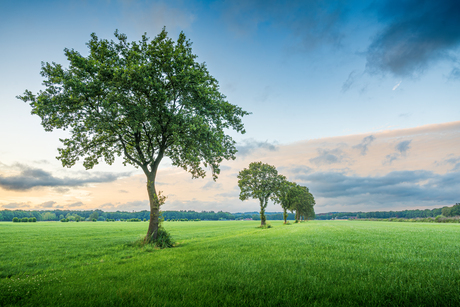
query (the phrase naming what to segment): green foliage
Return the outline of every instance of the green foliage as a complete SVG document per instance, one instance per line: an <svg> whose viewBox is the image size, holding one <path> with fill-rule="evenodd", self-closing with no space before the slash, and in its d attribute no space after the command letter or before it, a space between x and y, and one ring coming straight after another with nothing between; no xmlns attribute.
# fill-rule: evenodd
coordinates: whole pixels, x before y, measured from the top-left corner
<svg viewBox="0 0 460 307"><path fill-rule="evenodd" d="M134 218L126 220L128 222L141 222L142 220L137 218Z"/></svg>
<svg viewBox="0 0 460 307"><path fill-rule="evenodd" d="M295 184L293 188L289 190L288 197L290 200L290 210L296 212L296 221L301 219L305 220L310 219L314 219L315 215L314 210L315 201L313 195L309 191L307 187Z"/></svg>
<svg viewBox="0 0 460 307"><path fill-rule="evenodd" d="M21 222L29 222L29 219L26 217L25 217L21 219Z"/></svg>
<svg viewBox="0 0 460 307"><path fill-rule="evenodd" d="M28 222L34 222L34 218L30 218L29 217ZM35 221L36 221L36 220L35 219Z"/></svg>
<svg viewBox="0 0 460 307"><path fill-rule="evenodd" d="M246 170L246 168L240 171L238 175L238 185L240 189L239 199L243 201L249 199L249 198L258 199L260 204L260 212L261 226L265 225L266 218L264 213L269 199L275 191L277 191L283 179L278 173L275 167L261 162L252 162Z"/></svg>
<svg viewBox="0 0 460 307"><path fill-rule="evenodd" d="M158 226L158 231L156 239L151 238L150 243L154 244L154 246L162 249L165 248L169 248L174 247L175 243L172 238L170 234L163 228L165 227L160 226L159 228Z"/></svg>
<svg viewBox="0 0 460 307"><path fill-rule="evenodd" d="M235 141L225 133L229 128L244 133L242 118L249 113L226 101L224 95L220 93L218 81L210 75L205 64L196 63L197 56L192 53L191 43L182 32L176 42L172 40L164 29L152 41L144 34L139 42L128 42L126 35L115 32L117 42L100 39L93 33L87 45L90 51L86 57L74 50L64 49L69 65L68 69L57 63L43 63L41 71L45 88L35 95L27 90L18 98L30 104L33 113L40 117L45 130L63 129L70 132L70 138L61 139L64 148L59 148L59 159L65 167L71 167L82 157L85 169L91 169L102 160L111 165L117 156L122 156L124 164L129 164L142 169L146 176L153 225L157 225L159 206L156 200L155 180L158 167L163 157L168 157L174 165L190 172L193 178L204 177L206 166L211 169L213 179L217 179L222 159L235 159Z"/></svg>
<svg viewBox="0 0 460 307"><path fill-rule="evenodd" d="M12 221L15 222L19 222L19 219L16 217L14 217Z"/></svg>

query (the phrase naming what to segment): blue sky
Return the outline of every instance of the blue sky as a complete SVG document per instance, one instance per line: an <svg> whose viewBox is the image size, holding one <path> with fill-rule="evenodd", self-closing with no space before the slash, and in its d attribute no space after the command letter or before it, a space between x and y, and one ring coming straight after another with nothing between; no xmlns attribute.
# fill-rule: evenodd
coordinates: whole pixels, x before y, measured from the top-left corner
<svg viewBox="0 0 460 307"><path fill-rule="evenodd" d="M52 61L66 65L63 48L73 48L85 55L87 42L94 31L100 38L114 39L113 32L117 29L128 36L128 40L138 40L145 31L152 38L165 26L171 37L175 38L182 30L191 41L199 62L206 62L210 73L220 82L221 90L231 102L253 113L244 119L247 134L240 135L230 132L239 143L241 164L227 167L241 168L252 161L268 159L267 153L281 153L284 148L305 142L313 144L310 155L289 164L311 168L310 181L303 182L323 196L323 210L336 211L415 207L424 196L423 207L440 206L423 193L414 193L411 199L382 194L378 203L366 208L364 192L358 197L347 194L327 193L324 189L341 190L320 181L324 172L347 177L357 189L366 187L356 176L373 177L375 185L382 185L381 178L396 180L392 172L409 171L420 176L420 181L413 181L413 191L428 181L456 171L439 166L442 160L456 159L457 146L446 139L436 150L417 145L417 140L423 143L424 138L407 131L432 129L427 134L442 138L448 135L455 138L458 133L457 125L442 126L458 121L460 113L460 4L456 1L292 1L287 4L283 1L1 1L0 8L1 71L0 114L0 206L11 208L38 208L42 204L65 207L69 204L81 203L82 208L96 208L109 203L115 208L141 209L147 196L129 196L134 192L124 193L118 203L95 195L105 195L119 180L139 176L138 172L128 167L100 165L88 173L79 165L71 169L62 169L55 159L59 145L58 137L66 136L64 132L44 133L38 117L30 116L30 107L14 97L28 89L36 93L41 88L40 63ZM359 138L383 135L385 131L393 131L401 141L394 144L392 139L387 139L388 161L395 157L400 160L425 155L425 163L414 164L409 170L404 164L376 162L364 173L361 168L349 166L351 160L358 161L361 153L350 149L361 144ZM203 196L169 192L165 184L170 208L205 210L212 208L229 211L258 209L256 203L211 197L208 187L202 191ZM6 189L11 178L30 182L26 169L42 170L55 179L69 179L61 192L40 184L25 190ZM221 183L219 194L234 194L235 182ZM189 185L204 187L209 181L190 181L187 174L180 174ZM405 155L394 146L405 141L409 146ZM441 205L449 205L459 201L453 196L443 200ZM272 158L279 168L289 168L282 161ZM172 170L166 159L163 164L163 171ZM440 124L448 133L436 134ZM145 186L139 178L139 193ZM330 161L323 165L314 161ZM87 189L96 189L88 196ZM292 174L291 180L301 180Z"/></svg>

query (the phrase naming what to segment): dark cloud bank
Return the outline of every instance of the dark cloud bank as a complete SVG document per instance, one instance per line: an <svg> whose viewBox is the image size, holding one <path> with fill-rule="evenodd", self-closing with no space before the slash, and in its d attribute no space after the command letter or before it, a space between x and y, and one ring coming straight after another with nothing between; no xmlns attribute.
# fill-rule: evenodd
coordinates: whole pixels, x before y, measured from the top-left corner
<svg viewBox="0 0 460 307"><path fill-rule="evenodd" d="M370 73L390 73L399 77L409 77L418 75L435 63L441 60L451 61L454 65L449 76L453 79L460 78L459 56L460 38L460 0L416 0L346 1L314 1L244 0L226 1L219 5L223 18L234 32L245 34L255 34L260 26L288 29L292 37L288 40L297 45L290 49L308 51L326 46L341 47L346 38L355 35L348 26L358 20L380 26L379 30L370 37L370 43L366 48L366 71ZM342 91L348 91L356 74L353 70L343 86Z"/></svg>
<svg viewBox="0 0 460 307"><path fill-rule="evenodd" d="M458 191L460 191L460 172L450 172L442 175L436 174L430 171L420 170L415 171L395 171L383 176L367 176L347 175L343 173L331 172L317 172L310 174L298 175L294 178L309 187L312 192L315 196L330 199L346 199L346 203L350 205L358 204L361 200L364 203L376 203L386 206L391 203L404 203L417 204L430 202L435 207L438 202L449 203L453 203L458 202Z"/></svg>
<svg viewBox="0 0 460 307"><path fill-rule="evenodd" d="M128 173L115 174L111 173L97 173L92 176L85 176L78 178L73 178L67 177L61 178L53 176L50 172L37 168L33 168L25 165L17 164L16 167L20 169L20 175L6 177L0 175L0 187L7 190L24 191L34 188L43 187L73 187L82 186L89 183L97 183L112 182L121 177L128 176Z"/></svg>
<svg viewBox="0 0 460 307"><path fill-rule="evenodd" d="M446 59L453 59L457 56L460 43L460 0L408 0L404 1L388 0L375 3L372 7L376 11L378 19L385 25L382 31L374 38L367 51L367 69L372 72L389 72L397 76L410 76L422 72L430 65L439 60ZM458 70L454 68L451 73L454 77Z"/></svg>

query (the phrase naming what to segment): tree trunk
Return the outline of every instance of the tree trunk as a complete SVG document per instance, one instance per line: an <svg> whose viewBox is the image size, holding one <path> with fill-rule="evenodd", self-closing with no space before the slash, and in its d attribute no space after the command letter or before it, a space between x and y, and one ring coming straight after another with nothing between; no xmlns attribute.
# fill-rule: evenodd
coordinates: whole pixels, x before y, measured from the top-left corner
<svg viewBox="0 0 460 307"><path fill-rule="evenodd" d="M147 189L149 198L150 210L150 215L148 231L144 241L156 240L157 236L159 224L159 215L160 203L159 203L155 187L155 174L150 174L147 178Z"/></svg>
<svg viewBox="0 0 460 307"><path fill-rule="evenodd" d="M284 212L283 211L284 224L288 223L287 222L287 212L286 208L283 208Z"/></svg>
<svg viewBox="0 0 460 307"><path fill-rule="evenodd" d="M261 225L262 227L265 226L266 223L265 210L263 202L263 200L260 200L260 206L261 208L260 213Z"/></svg>
<svg viewBox="0 0 460 307"><path fill-rule="evenodd" d="M298 223L299 221L299 212L300 211L296 210L295 219Z"/></svg>

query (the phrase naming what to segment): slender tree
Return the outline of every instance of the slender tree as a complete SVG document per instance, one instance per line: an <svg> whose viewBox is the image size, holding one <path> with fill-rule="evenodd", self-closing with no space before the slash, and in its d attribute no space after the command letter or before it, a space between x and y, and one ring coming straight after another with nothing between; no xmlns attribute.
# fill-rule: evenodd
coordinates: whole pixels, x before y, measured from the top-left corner
<svg viewBox="0 0 460 307"><path fill-rule="evenodd" d="M68 69L57 63L42 63L41 75L45 78L44 83L45 89L36 95L27 90L19 98L31 105L33 114L40 116L46 132L56 129L70 130L71 137L61 140L64 148L59 148L59 158L64 166L71 167L82 157L85 169L91 169L102 160L109 164L113 163L116 156L122 156L125 165L129 164L142 169L147 179L147 188L150 204L150 220L146 240L156 239L158 230L160 202L157 196L155 181L159 164L164 157L168 157L174 165L190 172L193 178L204 177L206 173L205 168L210 167L214 181L220 172L219 166L223 159L235 159L235 141L224 132L229 128L244 133L242 117L249 113L226 101L224 95L220 93L217 80L210 75L205 65L195 62L197 56L192 53L190 41L181 32L176 42L168 37L165 29L151 41L144 34L139 42L128 42L126 35L115 32L117 42L100 39L93 33L88 43L89 53L86 57L74 50L64 49L69 63Z"/></svg>
<svg viewBox="0 0 460 307"><path fill-rule="evenodd" d="M240 171L238 175L238 185L240 189L239 199L243 201L249 198L259 199L260 205L260 210L261 226L265 226L266 224L265 210L268 204L268 201L274 192L278 189L281 179L275 167L261 162L252 162L246 170L246 168Z"/></svg>
<svg viewBox="0 0 460 307"><path fill-rule="evenodd" d="M275 203L280 204L283 209L283 214L284 224L288 223L287 222L287 210L290 210L294 202L293 198L294 194L290 191L296 187L295 183L287 181L284 175L279 175L279 182L278 189L274 193L272 199Z"/></svg>

